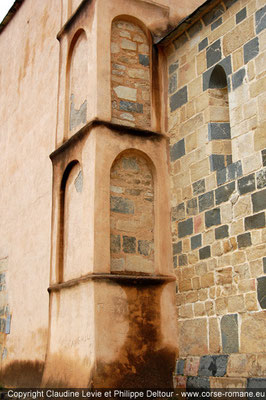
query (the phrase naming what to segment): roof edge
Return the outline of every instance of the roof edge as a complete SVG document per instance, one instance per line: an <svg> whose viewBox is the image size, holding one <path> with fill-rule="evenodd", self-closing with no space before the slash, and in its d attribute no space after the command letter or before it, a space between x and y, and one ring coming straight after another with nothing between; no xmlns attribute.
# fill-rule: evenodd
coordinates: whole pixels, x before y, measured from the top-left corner
<svg viewBox="0 0 266 400"><path fill-rule="evenodd" d="M9 10L8 12L0 24L0 34L2 33L5 28L13 18L15 14L16 14L18 10L21 7L22 3L26 0L16 0Z"/></svg>

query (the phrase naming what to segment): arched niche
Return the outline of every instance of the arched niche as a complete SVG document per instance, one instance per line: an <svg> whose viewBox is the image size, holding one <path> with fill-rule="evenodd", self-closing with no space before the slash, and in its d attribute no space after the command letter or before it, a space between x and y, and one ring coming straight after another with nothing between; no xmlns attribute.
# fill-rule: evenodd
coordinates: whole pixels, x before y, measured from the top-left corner
<svg viewBox="0 0 266 400"><path fill-rule="evenodd" d="M86 34L83 29L79 29L75 34L71 42L69 50L67 66L67 84L66 93L67 97L66 101L67 113L67 131L73 134L87 122L87 93L88 71L88 47Z"/></svg>
<svg viewBox="0 0 266 400"><path fill-rule="evenodd" d="M154 229L155 225L154 202L154 170L152 162L144 153L133 150L127 150L118 155L112 165L110 173L110 225L111 229L110 234L110 249L111 273L139 273L150 274L155 272L154 257Z"/></svg>
<svg viewBox="0 0 266 400"><path fill-rule="evenodd" d="M218 170L224 168L232 163L232 154L231 131L230 125L229 102L228 92L227 77L224 68L220 65L216 65L210 76L208 87L211 121L208 128L208 137L212 144L212 153L210 157L211 170Z"/></svg>
<svg viewBox="0 0 266 400"><path fill-rule="evenodd" d="M152 43L150 33L141 21L129 16L122 15L117 17L112 21L111 34L111 90L112 112L112 122L135 127L151 128L151 116L152 92L151 88L152 74Z"/></svg>
<svg viewBox="0 0 266 400"><path fill-rule="evenodd" d="M61 182L60 195L60 212L59 249L58 272L58 283L62 282L81 276L84 267L84 263L82 251L82 247L80 244L81 231L84 223L82 208L83 175L80 163L76 160L73 160L66 168Z"/></svg>

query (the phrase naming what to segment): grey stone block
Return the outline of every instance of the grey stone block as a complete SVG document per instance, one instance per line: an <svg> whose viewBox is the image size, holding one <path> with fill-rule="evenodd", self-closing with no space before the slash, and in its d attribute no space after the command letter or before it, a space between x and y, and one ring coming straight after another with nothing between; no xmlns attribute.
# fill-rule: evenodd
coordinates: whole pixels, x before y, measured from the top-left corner
<svg viewBox="0 0 266 400"><path fill-rule="evenodd" d="M239 11L236 15L236 24L237 24L243 21L246 17L247 15L247 11L245 6L243 9Z"/></svg>
<svg viewBox="0 0 266 400"><path fill-rule="evenodd" d="M222 170L218 170L217 173L217 182L218 186L242 176L243 174L242 169L242 165L241 160L238 161L229 165L225 168Z"/></svg>
<svg viewBox="0 0 266 400"><path fill-rule="evenodd" d="M175 92L177 88L177 76L178 75L174 74L170 76L169 80L168 93L171 94Z"/></svg>
<svg viewBox="0 0 266 400"><path fill-rule="evenodd" d="M211 191L209 192L208 192L199 196L199 212L205 211L206 210L214 206L214 193L215 192Z"/></svg>
<svg viewBox="0 0 266 400"><path fill-rule="evenodd" d="M69 122L70 126L70 130L72 130L82 123L84 124L86 123L87 113L87 100L85 100L79 109L75 109L74 102L74 96L72 93L71 98L70 113L69 118L70 118Z"/></svg>
<svg viewBox="0 0 266 400"><path fill-rule="evenodd" d="M257 229L265 227L265 213L263 212L256 214L245 218L245 230L256 229Z"/></svg>
<svg viewBox="0 0 266 400"><path fill-rule="evenodd" d="M266 189L262 190L253 194L252 195L253 212L257 212L266 209Z"/></svg>
<svg viewBox="0 0 266 400"><path fill-rule="evenodd" d="M136 239L135 237L123 236L123 251L126 253L136 253Z"/></svg>
<svg viewBox="0 0 266 400"><path fill-rule="evenodd" d="M188 35L189 33L190 38L193 38L196 34L202 30L202 24L200 20L199 20L191 26L188 30Z"/></svg>
<svg viewBox="0 0 266 400"><path fill-rule="evenodd" d="M213 43L208 47L207 48L206 52L207 62L207 68L209 68L213 65L220 61L222 57L221 48L221 43L219 38L217 41Z"/></svg>
<svg viewBox="0 0 266 400"><path fill-rule="evenodd" d="M211 154L209 157L210 165L210 170L212 171L216 171L225 168L225 156L223 155L215 154Z"/></svg>
<svg viewBox="0 0 266 400"><path fill-rule="evenodd" d="M215 229L215 239L217 240L225 238L229 236L229 230L228 232L229 228L228 225L224 225Z"/></svg>
<svg viewBox="0 0 266 400"><path fill-rule="evenodd" d="M0 332L5 333L6 327L6 319L4 318L0 318Z"/></svg>
<svg viewBox="0 0 266 400"><path fill-rule="evenodd" d="M202 246L202 236L203 235L199 234L197 235L196 235L192 237L191 238L191 250L193 250Z"/></svg>
<svg viewBox="0 0 266 400"><path fill-rule="evenodd" d="M196 215L198 213L197 198L192 198L192 199L187 201L186 205L186 209L187 215Z"/></svg>
<svg viewBox="0 0 266 400"><path fill-rule="evenodd" d="M174 255L178 254L182 252L182 241L177 242L179 243L174 243L173 246L173 253Z"/></svg>
<svg viewBox="0 0 266 400"><path fill-rule="evenodd" d="M259 41L258 37L255 37L244 45L244 61L245 65L247 63L252 59L256 57L259 53Z"/></svg>
<svg viewBox="0 0 266 400"><path fill-rule="evenodd" d="M178 361L177 359L176 366L176 374L179 375L183 375L184 373L185 360L183 359L179 359Z"/></svg>
<svg viewBox="0 0 266 400"><path fill-rule="evenodd" d="M169 75L170 75L178 69L179 65L179 61L178 60L176 61L169 66L169 71L168 69Z"/></svg>
<svg viewBox="0 0 266 400"><path fill-rule="evenodd" d="M198 50L201 51L208 46L208 39L207 37L205 38L200 42L198 46Z"/></svg>
<svg viewBox="0 0 266 400"><path fill-rule="evenodd" d="M121 249L121 242L120 235L115 235L111 234L110 241L110 247L111 253L119 253Z"/></svg>
<svg viewBox="0 0 266 400"><path fill-rule="evenodd" d="M261 151L262 157L263 166L266 166L266 149L265 149Z"/></svg>
<svg viewBox="0 0 266 400"><path fill-rule="evenodd" d="M188 264L187 255L183 254L179 256L179 266L186 266Z"/></svg>
<svg viewBox="0 0 266 400"><path fill-rule="evenodd" d="M224 13L224 9L222 5L223 4L218 4L218 5L211 10L211 11L204 15L203 14L202 20L203 18L204 23L206 26L210 24L214 21L220 16Z"/></svg>
<svg viewBox="0 0 266 400"><path fill-rule="evenodd" d="M216 20L216 21L211 24L211 31L215 30L215 29L221 25L223 21L221 16L220 18Z"/></svg>
<svg viewBox="0 0 266 400"><path fill-rule="evenodd" d="M143 113L143 104L135 103L128 101L121 100L119 104L120 111L121 110L131 112L139 113Z"/></svg>
<svg viewBox="0 0 266 400"><path fill-rule="evenodd" d="M206 259L210 257L211 255L211 251L210 246L206 246L202 248L199 251L199 256L200 260Z"/></svg>
<svg viewBox="0 0 266 400"><path fill-rule="evenodd" d="M171 112L172 112L179 108L186 103L187 103L188 99L187 90L187 86L184 86L183 88L178 91L170 97L170 106Z"/></svg>
<svg viewBox="0 0 266 400"><path fill-rule="evenodd" d="M190 218L185 221L179 222L178 225L178 237L180 238L184 237L193 233L193 220L194 219Z"/></svg>
<svg viewBox="0 0 266 400"><path fill-rule="evenodd" d="M266 273L266 257L263 257L263 268L265 275Z"/></svg>
<svg viewBox="0 0 266 400"><path fill-rule="evenodd" d="M265 6L258 10L255 15L255 19L256 33L257 35L259 33L266 28L266 4Z"/></svg>
<svg viewBox="0 0 266 400"><path fill-rule="evenodd" d="M246 74L246 72L245 68L243 68L239 70L232 75L232 89L235 90L243 84L244 78Z"/></svg>
<svg viewBox="0 0 266 400"><path fill-rule="evenodd" d="M185 204L183 203L181 203L175 207L172 208L172 221L177 221L181 220L185 218Z"/></svg>
<svg viewBox="0 0 266 400"><path fill-rule="evenodd" d="M81 193L83 188L83 178L82 171L79 171L78 175L75 180L74 183L76 190L79 193Z"/></svg>
<svg viewBox="0 0 266 400"><path fill-rule="evenodd" d="M153 242L146 240L139 240L138 243L138 250L139 254L141 254L145 256L149 256L151 253L153 249Z"/></svg>
<svg viewBox="0 0 266 400"><path fill-rule="evenodd" d="M237 181L238 190L241 195L251 192L255 190L255 174L251 174L242 178Z"/></svg>
<svg viewBox="0 0 266 400"><path fill-rule="evenodd" d="M266 276L261 277L257 278L257 295L259 303L262 309L266 309Z"/></svg>
<svg viewBox="0 0 266 400"><path fill-rule="evenodd" d="M201 180L194 182L192 186L193 186L193 194L194 196L205 192L205 181L206 180L202 179Z"/></svg>
<svg viewBox="0 0 266 400"><path fill-rule="evenodd" d="M247 381L247 389L264 389L263 394L260 395L260 396L262 399L265 393L266 383L266 378L248 378ZM255 397L258 394L255 394L254 396ZM257 391L255 392L257 393Z"/></svg>
<svg viewBox="0 0 266 400"><path fill-rule="evenodd" d="M228 354L233 353L237 353L239 350L238 324L238 315L236 314L232 314L230 315L224 315L221 320L221 326L222 342L223 352Z"/></svg>
<svg viewBox="0 0 266 400"><path fill-rule="evenodd" d="M216 208L205 212L205 222L206 228L208 228L212 226L219 225L220 225L221 221L220 213L220 209L218 208Z"/></svg>
<svg viewBox="0 0 266 400"><path fill-rule="evenodd" d="M265 187L266 185L266 168L265 168L261 170L256 173L257 189L261 189Z"/></svg>
<svg viewBox="0 0 266 400"><path fill-rule="evenodd" d="M128 199L120 197L112 196L111 197L111 211L126 214L133 214L134 212L134 202Z"/></svg>
<svg viewBox="0 0 266 400"><path fill-rule="evenodd" d="M230 183L220 187L215 190L216 205L218 205L229 200L231 196L235 189L235 181L231 182Z"/></svg>
<svg viewBox="0 0 266 400"><path fill-rule="evenodd" d="M239 0L224 0L224 3L226 7L226 9L229 9L232 5L238 1Z"/></svg>
<svg viewBox="0 0 266 400"><path fill-rule="evenodd" d="M122 161L122 165L124 169L129 170L139 171L139 165L136 158L132 157L123 157Z"/></svg>
<svg viewBox="0 0 266 400"><path fill-rule="evenodd" d="M252 245L251 239L251 235L250 232L246 232L248 233L241 234L237 236L237 241L239 249L240 248L244 248Z"/></svg>
<svg viewBox="0 0 266 400"><path fill-rule="evenodd" d="M5 332L6 334L10 334L11 322L11 315L7 315L6 319Z"/></svg>
<svg viewBox="0 0 266 400"><path fill-rule="evenodd" d="M230 123L222 123L216 122L218 123L209 123L208 126L208 139L209 141L216 140L224 140L231 139L231 134Z"/></svg>
<svg viewBox="0 0 266 400"><path fill-rule="evenodd" d="M229 76L232 72L232 66L231 59L231 55L230 55L223 59L214 66L210 68L206 71L203 74L203 91L207 90L210 86L210 78L214 69L217 65L221 66L224 70L228 80L228 74ZM228 89L229 91L229 86Z"/></svg>
<svg viewBox="0 0 266 400"><path fill-rule="evenodd" d="M177 268L177 256L174 256L173 258L173 262L174 268Z"/></svg>
<svg viewBox="0 0 266 400"><path fill-rule="evenodd" d="M200 358L200 362L198 374L200 376L206 376L221 377L225 376L227 367L228 359L228 355L218 355L210 356L212 355L208 355Z"/></svg>
<svg viewBox="0 0 266 400"><path fill-rule="evenodd" d="M184 139L182 139L170 147L170 157L172 162L173 162L180 158L184 155L185 155L185 144Z"/></svg>
<svg viewBox="0 0 266 400"><path fill-rule="evenodd" d="M193 389L210 389L210 383L209 378L205 377L189 376L187 379L186 390Z"/></svg>
<svg viewBox="0 0 266 400"><path fill-rule="evenodd" d="M150 59L148 55L139 54L139 63L144 66L147 67L150 65Z"/></svg>

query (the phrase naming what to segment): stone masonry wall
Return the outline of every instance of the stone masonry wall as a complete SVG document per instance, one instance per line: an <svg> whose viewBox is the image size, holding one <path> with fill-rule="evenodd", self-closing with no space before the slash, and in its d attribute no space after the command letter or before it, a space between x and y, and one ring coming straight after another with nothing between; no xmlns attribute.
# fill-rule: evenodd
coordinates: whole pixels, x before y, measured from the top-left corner
<svg viewBox="0 0 266 400"><path fill-rule="evenodd" d="M150 128L151 122L151 85L150 66L151 62L150 57L150 48L149 41L146 35L138 25L134 23L121 20L115 20L112 25L111 50L111 87L112 109L112 122L122 125L127 125L135 127Z"/></svg>
<svg viewBox="0 0 266 400"><path fill-rule="evenodd" d="M6 359L7 355L6 340L8 334L10 334L11 321L10 306L9 308L8 297L7 283L8 263L8 258L0 259L0 362Z"/></svg>
<svg viewBox="0 0 266 400"><path fill-rule="evenodd" d="M266 384L266 296L266 224L265 220L266 200L266 78L265 74L266 56L266 7L263 0L227 0L221 2L203 15L191 26L172 41L165 50L168 61L169 83L169 120L172 210L173 261L178 283L176 297L179 333L179 352L174 379L176 387L259 387ZM229 97L229 117L225 107L213 103L210 86L210 78L217 64L225 72ZM233 157L226 163L214 157L214 140L227 142L227 154Z"/></svg>
<svg viewBox="0 0 266 400"><path fill-rule="evenodd" d="M111 170L111 183L110 188L111 196L110 200L111 214L111 272L127 272L150 273L154 272L154 191L152 174L147 162L143 157L136 153L124 153L114 163Z"/></svg>

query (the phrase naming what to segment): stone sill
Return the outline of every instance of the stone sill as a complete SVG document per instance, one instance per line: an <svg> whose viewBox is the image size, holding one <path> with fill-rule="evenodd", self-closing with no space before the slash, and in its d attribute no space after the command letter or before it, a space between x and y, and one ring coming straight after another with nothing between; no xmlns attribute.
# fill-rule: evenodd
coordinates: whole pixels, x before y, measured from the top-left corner
<svg viewBox="0 0 266 400"><path fill-rule="evenodd" d="M69 288L91 280L104 281L114 281L122 284L139 286L140 285L158 285L176 281L176 277L172 275L148 275L126 274L118 274L98 273L100 274L95 273L91 273L81 277L69 280L65 282L54 284L47 289L49 293L53 292L58 291L65 288Z"/></svg>

